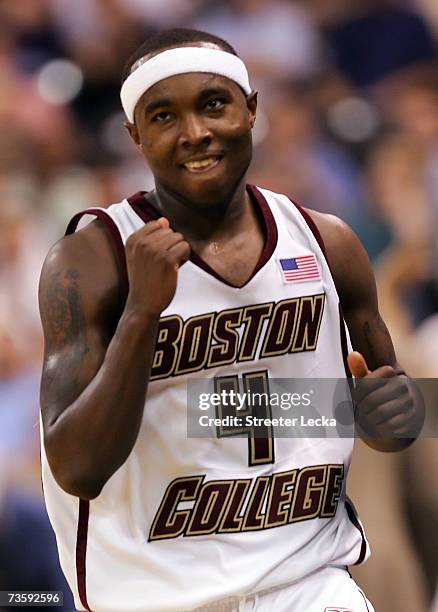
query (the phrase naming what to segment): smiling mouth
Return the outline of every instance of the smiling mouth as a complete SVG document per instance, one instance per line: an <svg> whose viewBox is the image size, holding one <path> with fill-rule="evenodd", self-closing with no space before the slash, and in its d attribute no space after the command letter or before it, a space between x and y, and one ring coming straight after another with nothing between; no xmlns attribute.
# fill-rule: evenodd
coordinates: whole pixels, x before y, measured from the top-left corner
<svg viewBox="0 0 438 612"><path fill-rule="evenodd" d="M222 158L222 156L213 156L200 160L188 161L182 164L185 169L192 173L199 173L206 172L212 169L218 165Z"/></svg>

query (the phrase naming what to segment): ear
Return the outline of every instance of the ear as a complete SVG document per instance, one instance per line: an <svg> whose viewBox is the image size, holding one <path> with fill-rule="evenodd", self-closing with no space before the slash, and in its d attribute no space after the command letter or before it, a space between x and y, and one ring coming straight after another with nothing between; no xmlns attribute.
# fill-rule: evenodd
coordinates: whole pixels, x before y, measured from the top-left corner
<svg viewBox="0 0 438 612"><path fill-rule="evenodd" d="M246 100L247 106L249 112L249 116L250 126L252 129L254 126L255 121L256 117L257 103L258 92L257 91L253 91L247 96Z"/></svg>
<svg viewBox="0 0 438 612"><path fill-rule="evenodd" d="M137 127L135 123L131 123L127 121L124 124L124 126L127 130L130 136L136 145L139 147L141 146L140 139Z"/></svg>

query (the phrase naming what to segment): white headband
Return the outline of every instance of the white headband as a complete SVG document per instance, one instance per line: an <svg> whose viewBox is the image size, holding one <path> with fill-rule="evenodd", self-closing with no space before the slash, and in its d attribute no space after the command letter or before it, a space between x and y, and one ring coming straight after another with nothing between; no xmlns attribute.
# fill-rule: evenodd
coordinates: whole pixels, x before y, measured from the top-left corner
<svg viewBox="0 0 438 612"><path fill-rule="evenodd" d="M247 69L241 59L230 53L217 49L205 47L180 47L166 50L146 61L133 71L123 83L120 94L122 105L129 122L134 123L134 110L137 103L143 94L156 83L171 76L187 73L196 72L211 73L226 77L238 84L248 96L251 92Z"/></svg>

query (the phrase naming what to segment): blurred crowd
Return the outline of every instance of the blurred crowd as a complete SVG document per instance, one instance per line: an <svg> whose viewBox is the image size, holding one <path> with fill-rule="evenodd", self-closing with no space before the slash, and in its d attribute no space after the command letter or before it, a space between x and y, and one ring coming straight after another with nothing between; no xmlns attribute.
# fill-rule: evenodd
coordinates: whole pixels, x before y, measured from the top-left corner
<svg viewBox="0 0 438 612"><path fill-rule="evenodd" d="M437 377L438 371L438 190L438 2L430 0L185 0L0 0L0 588L64 588L57 564L53 538L42 507L39 477L39 433L38 400L42 342L37 303L38 276L48 248L62 236L70 216L88 206L105 206L153 185L152 176L123 127L124 118L119 101L120 75L128 55L150 34L166 27L193 27L217 34L232 44L249 67L252 86L259 90L259 110L254 134L255 150L250 182L287 194L305 206L340 216L355 229L372 258L379 290L381 311L393 337L399 360L412 377ZM355 497L370 493L364 503L365 523L372 537L375 529L377 560L363 579L370 597L382 602L378 612L427 611L432 597L437 573L438 496L436 440L422 440L402 458L358 456L354 474ZM392 608L376 585L383 572L391 573L390 551L397 536L410 574L409 596ZM378 510L386 494L398 516L399 534L386 537L376 527L386 513ZM32 564L35 548L40 550L40 562ZM64 610L74 609L67 597Z"/></svg>

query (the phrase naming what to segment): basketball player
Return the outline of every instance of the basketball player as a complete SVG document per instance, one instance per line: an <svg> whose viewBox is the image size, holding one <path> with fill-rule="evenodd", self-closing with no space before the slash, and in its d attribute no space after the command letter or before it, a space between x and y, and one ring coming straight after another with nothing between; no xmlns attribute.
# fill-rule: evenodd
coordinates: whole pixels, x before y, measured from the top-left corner
<svg viewBox="0 0 438 612"><path fill-rule="evenodd" d="M73 219L64 238L49 253L41 276L40 303L46 346L41 396L43 436L42 453L44 491L50 519L56 532L61 563L80 610L113 611L242 610L316 612L373 610L345 567L365 560L369 549L360 523L345 495L345 484L352 448L352 439L320 439L256 437L251 427L214 438L188 438L186 413L197 409L187 403L187 383L194 378L215 379L217 387L262 384L271 378L346 377L349 342L358 350L348 357L351 372L372 384L355 399L379 450L399 450L412 441L393 437L422 418L396 359L390 338L378 312L374 281L368 258L353 232L336 218L301 209L284 196L246 184L245 177L251 158L251 132L256 116L256 93L251 90L245 65L225 41L201 32L173 29L148 40L129 62L121 92L129 132L149 164L157 183L154 192L137 194L105 210L91 209L85 212L98 218L75 233L80 215Z"/></svg>

